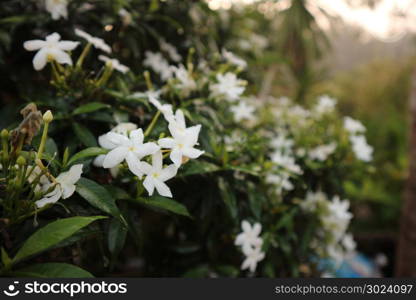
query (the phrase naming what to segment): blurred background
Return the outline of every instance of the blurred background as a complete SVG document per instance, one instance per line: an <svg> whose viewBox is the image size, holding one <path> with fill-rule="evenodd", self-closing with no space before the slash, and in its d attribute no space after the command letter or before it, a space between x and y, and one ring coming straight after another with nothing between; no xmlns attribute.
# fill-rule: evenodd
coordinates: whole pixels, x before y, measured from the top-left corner
<svg viewBox="0 0 416 300"><path fill-rule="evenodd" d="M384 276L405 275L405 264L416 247L414 236L416 207L412 189L412 179L405 183L409 173L409 157L412 113L410 108L412 75L415 65L416 0L289 0L267 1L245 0L206 0L210 9L219 13L218 26L220 30L217 34L224 47L247 59L252 73L245 75L259 85L258 95L287 96L305 105L318 95L327 94L338 99L339 106L342 112L361 120L366 125L368 142L375 147L372 176L366 176L360 182L345 186L353 205L354 215L353 232L358 244L358 250L380 267ZM405 213L401 215L402 206Z"/></svg>

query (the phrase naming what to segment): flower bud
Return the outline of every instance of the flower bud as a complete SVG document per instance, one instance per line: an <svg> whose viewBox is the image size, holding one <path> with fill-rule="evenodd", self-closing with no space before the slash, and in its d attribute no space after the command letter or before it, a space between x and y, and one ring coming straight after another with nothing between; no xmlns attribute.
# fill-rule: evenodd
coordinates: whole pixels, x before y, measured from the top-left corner
<svg viewBox="0 0 416 300"><path fill-rule="evenodd" d="M49 123L53 120L53 116L51 111L50 110L46 111L43 115L43 120L45 123Z"/></svg>
<svg viewBox="0 0 416 300"><path fill-rule="evenodd" d="M3 129L1 132L1 137L4 139L8 139L9 135L9 133L7 129Z"/></svg>
<svg viewBox="0 0 416 300"><path fill-rule="evenodd" d="M26 164L26 160L23 156L19 156L16 161L17 165L21 167L25 165Z"/></svg>

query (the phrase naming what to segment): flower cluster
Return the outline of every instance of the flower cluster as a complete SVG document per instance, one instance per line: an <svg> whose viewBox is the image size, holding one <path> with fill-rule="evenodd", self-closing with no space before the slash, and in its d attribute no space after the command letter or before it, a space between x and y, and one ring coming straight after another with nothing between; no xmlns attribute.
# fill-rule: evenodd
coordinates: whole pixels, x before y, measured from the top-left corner
<svg viewBox="0 0 416 300"><path fill-rule="evenodd" d="M366 130L362 123L349 117L344 117L344 126L345 130L349 133L349 138L352 145L352 148L357 158L365 162L371 161L372 159L373 148L368 144L366 139L364 135L365 130Z"/></svg>
<svg viewBox="0 0 416 300"><path fill-rule="evenodd" d="M239 234L237 236L235 240L235 245L240 246L243 253L246 257L241 266L242 270L248 269L252 272L255 272L258 263L264 259L265 253L261 250L263 243L263 239L259 236L262 228L260 223L256 223L252 226L248 221L244 220L241 225L243 231Z"/></svg>

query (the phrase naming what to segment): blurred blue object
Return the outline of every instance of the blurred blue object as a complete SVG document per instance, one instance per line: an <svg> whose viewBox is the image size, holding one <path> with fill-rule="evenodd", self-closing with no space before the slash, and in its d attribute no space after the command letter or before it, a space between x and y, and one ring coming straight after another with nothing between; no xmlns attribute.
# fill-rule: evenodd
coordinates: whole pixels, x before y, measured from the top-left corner
<svg viewBox="0 0 416 300"><path fill-rule="evenodd" d="M350 255L340 264L336 265L335 261L328 259L324 259L320 260L318 268L323 272L323 277L350 278L377 277L381 277L381 273L376 263L371 259L360 253L357 252Z"/></svg>

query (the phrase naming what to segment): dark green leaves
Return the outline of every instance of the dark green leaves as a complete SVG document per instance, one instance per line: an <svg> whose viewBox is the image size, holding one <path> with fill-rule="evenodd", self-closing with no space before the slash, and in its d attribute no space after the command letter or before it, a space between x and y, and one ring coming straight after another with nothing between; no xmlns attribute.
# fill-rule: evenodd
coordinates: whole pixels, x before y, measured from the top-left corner
<svg viewBox="0 0 416 300"><path fill-rule="evenodd" d="M95 147L97 146L97 142L95 137L91 132L90 130L78 123L73 123L72 126L73 129L75 134L77 137L82 143L83 144L88 147Z"/></svg>
<svg viewBox="0 0 416 300"><path fill-rule="evenodd" d="M12 272L10 275L14 277L22 277L55 278L90 278L94 276L92 274L76 266L70 264L62 263L44 263L42 264L37 264Z"/></svg>
<svg viewBox="0 0 416 300"><path fill-rule="evenodd" d="M106 189L92 180L84 178L81 178L77 183L76 192L82 197L86 200L93 206L97 208L106 213L118 218L122 216L121 215L119 210L114 200Z"/></svg>
<svg viewBox="0 0 416 300"><path fill-rule="evenodd" d="M33 255L38 254L59 243L69 237L82 228L88 225L93 221L104 218L103 216L96 216L92 217L73 217L59 220L52 222L38 230L26 240L26 241L17 253L13 259L13 263L15 263Z"/></svg>
<svg viewBox="0 0 416 300"><path fill-rule="evenodd" d="M67 164L70 165L76 162L85 158L97 156L103 154L105 154L109 151L107 150L102 148L96 147L91 147L86 149L85 149L77 153L70 158Z"/></svg>
<svg viewBox="0 0 416 300"><path fill-rule="evenodd" d="M109 107L109 105L103 103L95 102L90 102L90 103L83 105L75 109L72 114L74 115L88 113L92 112Z"/></svg>
<svg viewBox="0 0 416 300"><path fill-rule="evenodd" d="M191 217L186 207L183 205L171 199L160 196L154 196L150 198L143 198L141 197L137 198L137 202L138 202L147 206L162 209L181 215L189 217Z"/></svg>

